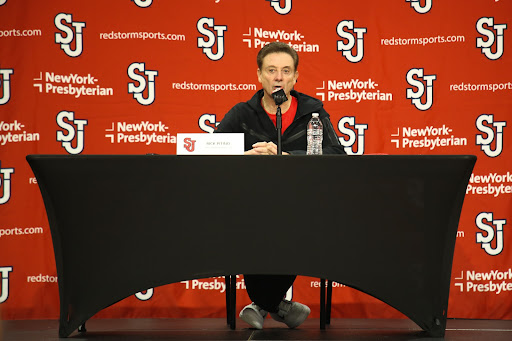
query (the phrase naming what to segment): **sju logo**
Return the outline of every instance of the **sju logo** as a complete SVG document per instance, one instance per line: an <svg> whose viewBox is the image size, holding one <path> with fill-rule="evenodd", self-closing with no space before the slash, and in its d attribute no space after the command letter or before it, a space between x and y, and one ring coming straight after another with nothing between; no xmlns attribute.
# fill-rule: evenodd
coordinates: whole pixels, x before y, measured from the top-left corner
<svg viewBox="0 0 512 341"><path fill-rule="evenodd" d="M185 138L184 141L184 148L189 152L193 152L195 150L195 146L196 140L192 140L191 138Z"/></svg>
<svg viewBox="0 0 512 341"><path fill-rule="evenodd" d="M501 219L493 220L493 212L482 212L476 216L476 226L481 230L485 231L485 233L479 232L476 233L476 242L481 244L481 246L489 255L494 256L498 255L503 251L504 245L503 230L503 226L507 224L505 219ZM495 239L495 245L494 247L491 245ZM484 223L485 219L489 224Z"/></svg>
<svg viewBox="0 0 512 341"><path fill-rule="evenodd" d="M135 297L141 301L147 301L152 298L152 297L154 293L154 288L150 288L143 292L139 292L135 294Z"/></svg>
<svg viewBox="0 0 512 341"><path fill-rule="evenodd" d="M11 196L11 176L14 172L14 168L1 168L1 162L0 164L0 189L2 189L2 195L0 198L0 205L6 203L10 200Z"/></svg>
<svg viewBox="0 0 512 341"><path fill-rule="evenodd" d="M344 147L345 152L349 155L363 155L365 148L365 131L369 126L366 124L355 124L355 117L350 116L346 116L341 118L338 123L338 128L340 132L348 137L348 139L341 137L339 139L340 142ZM353 150L357 141L356 151Z"/></svg>
<svg viewBox="0 0 512 341"><path fill-rule="evenodd" d="M337 32L338 36L345 39L347 42L346 44L344 40L337 40L337 51L342 51L342 55L350 62L355 63L360 62L364 56L364 39L363 35L367 32L367 28L354 28L354 21L350 20L344 20L339 22L337 26ZM356 56L353 54L353 50L356 46L357 52ZM348 31L343 30L347 27Z"/></svg>
<svg viewBox="0 0 512 341"><path fill-rule="evenodd" d="M59 127L68 132L66 134L62 131L57 131L57 141L61 143L65 150L70 154L79 154L83 151L84 147L84 127L88 124L88 120L78 119L74 119L74 112L62 111L57 114L56 120ZM76 139L76 145L74 148L72 145L72 141ZM67 120L68 122L64 121Z"/></svg>
<svg viewBox="0 0 512 341"><path fill-rule="evenodd" d="M153 1L154 0L132 0L138 7L145 8L150 7Z"/></svg>
<svg viewBox="0 0 512 341"><path fill-rule="evenodd" d="M0 304L5 302L8 299L9 295L9 274L13 269L13 267L9 266L5 267L4 265L4 267L0 267L0 277L1 281L0 286Z"/></svg>
<svg viewBox="0 0 512 341"><path fill-rule="evenodd" d="M409 84L417 89L411 88L407 88L406 93L406 98L411 100L412 104L419 110L424 111L430 109L433 103L433 81L437 79L436 75L424 75L424 68L411 68L406 75L406 79ZM422 102L422 98L425 94L425 100L426 101ZM418 79L413 78L416 76Z"/></svg>
<svg viewBox="0 0 512 341"><path fill-rule="evenodd" d="M477 129L484 134L478 134L476 136L476 145L480 145L482 150L487 156L492 157L496 157L500 155L503 149L503 129L506 125L506 121L500 122L494 122L494 115L483 114L478 117L476 121L476 125ZM493 151L491 145L493 141L495 141L495 147ZM485 122L491 125L491 127L483 123ZM486 137L484 138L485 133Z"/></svg>
<svg viewBox="0 0 512 341"><path fill-rule="evenodd" d="M129 66L127 71L128 75L135 82L128 82L128 93L132 93L133 98L137 100L139 104L144 105L149 105L153 103L155 99L155 78L158 74L158 71L154 70L145 70L145 63L134 63ZM148 97L144 98L144 92L147 88L147 96ZM143 74L135 73L136 70ZM134 84L138 81L138 87Z"/></svg>
<svg viewBox="0 0 512 341"><path fill-rule="evenodd" d="M10 75L14 73L14 69L0 69L0 87L2 91L2 95L0 98L0 105L6 104L10 99L11 92L10 89Z"/></svg>
<svg viewBox="0 0 512 341"><path fill-rule="evenodd" d="M476 42L476 47L481 48L482 52L487 58L491 60L495 60L499 59L503 55L504 47L504 31L507 27L507 24L494 24L494 17L482 17L477 21L476 26L477 32L487 37L486 41L481 37L477 37ZM495 52L492 52L492 47L496 42ZM486 25L490 28L488 29L483 27Z"/></svg>
<svg viewBox="0 0 512 341"><path fill-rule="evenodd" d="M209 38L205 41L204 37L198 37L198 48L202 48L207 57L211 60L216 61L220 60L224 55L225 50L224 45L224 31L227 31L227 26L217 25L214 24L214 18L208 18L204 17L199 19L197 23L197 28L198 32ZM213 54L213 47L217 42L217 52ZM217 33L215 34L210 30L205 28L205 24L209 28L213 29Z"/></svg>
<svg viewBox="0 0 512 341"><path fill-rule="evenodd" d="M410 5L417 13L424 14L430 11L432 7L432 0L423 0L424 4L422 7L421 2L421 0L406 0L406 2L410 2Z"/></svg>
<svg viewBox="0 0 512 341"><path fill-rule="evenodd" d="M217 122L216 118L216 114L210 114L204 113L206 114L201 115L198 122L199 128L205 132L209 133L213 133L220 122Z"/></svg>
<svg viewBox="0 0 512 341"><path fill-rule="evenodd" d="M292 8L292 0L265 0L270 2L270 4L278 14L284 15L289 14ZM280 5L283 1L284 3L284 7Z"/></svg>
<svg viewBox="0 0 512 341"><path fill-rule="evenodd" d="M70 57L76 57L80 56L83 50L83 36L82 29L86 26L86 22L73 22L72 14L62 13L58 13L55 17L54 21L56 28L65 33L65 36L58 32L55 35L55 43L61 45L61 49ZM74 50L70 47L73 41L75 42L75 46ZM62 23L63 21L72 26L70 27Z"/></svg>

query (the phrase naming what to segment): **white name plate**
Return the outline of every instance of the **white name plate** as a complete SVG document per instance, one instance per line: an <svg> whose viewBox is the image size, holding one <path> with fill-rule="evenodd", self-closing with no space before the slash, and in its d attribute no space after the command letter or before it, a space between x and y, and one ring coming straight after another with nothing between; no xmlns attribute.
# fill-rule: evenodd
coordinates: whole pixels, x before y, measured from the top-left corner
<svg viewBox="0 0 512 341"><path fill-rule="evenodd" d="M244 133L179 133L177 134L176 153L178 155L244 155Z"/></svg>

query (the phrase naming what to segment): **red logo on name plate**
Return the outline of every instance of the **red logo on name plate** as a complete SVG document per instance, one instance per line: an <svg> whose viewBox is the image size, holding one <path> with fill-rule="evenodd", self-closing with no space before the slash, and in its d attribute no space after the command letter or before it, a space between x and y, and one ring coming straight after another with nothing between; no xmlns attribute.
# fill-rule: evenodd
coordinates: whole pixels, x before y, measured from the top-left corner
<svg viewBox="0 0 512 341"><path fill-rule="evenodd" d="M184 148L189 152L193 152L195 149L195 144L196 140L192 140L191 138L185 138L184 141Z"/></svg>

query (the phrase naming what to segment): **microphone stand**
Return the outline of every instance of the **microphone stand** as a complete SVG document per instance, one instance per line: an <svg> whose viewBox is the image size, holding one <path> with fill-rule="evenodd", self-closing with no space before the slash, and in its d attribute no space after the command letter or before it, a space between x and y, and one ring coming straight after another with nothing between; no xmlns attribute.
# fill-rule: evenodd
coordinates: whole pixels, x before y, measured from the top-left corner
<svg viewBox="0 0 512 341"><path fill-rule="evenodd" d="M272 93L272 96L277 107L276 116L277 141L277 155L282 155L282 145L281 141L282 135L281 133L282 129L282 123L281 104L288 100L288 99L283 89L278 90Z"/></svg>
<svg viewBox="0 0 512 341"><path fill-rule="evenodd" d="M277 107L276 118L277 138L277 155L282 155L282 144L281 140L282 136L281 132L282 130L282 119L281 108L279 104Z"/></svg>

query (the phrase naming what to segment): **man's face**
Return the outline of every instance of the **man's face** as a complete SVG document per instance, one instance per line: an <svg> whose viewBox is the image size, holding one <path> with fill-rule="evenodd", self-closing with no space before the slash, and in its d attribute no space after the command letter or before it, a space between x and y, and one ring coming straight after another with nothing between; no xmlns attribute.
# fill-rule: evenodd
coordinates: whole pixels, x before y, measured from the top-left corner
<svg viewBox="0 0 512 341"><path fill-rule="evenodd" d="M275 91L283 89L288 97L298 78L298 71L295 70L293 58L289 54L280 52L278 53L271 53L264 57L262 63L262 67L257 72L259 81L262 85L264 91L269 97Z"/></svg>

